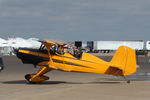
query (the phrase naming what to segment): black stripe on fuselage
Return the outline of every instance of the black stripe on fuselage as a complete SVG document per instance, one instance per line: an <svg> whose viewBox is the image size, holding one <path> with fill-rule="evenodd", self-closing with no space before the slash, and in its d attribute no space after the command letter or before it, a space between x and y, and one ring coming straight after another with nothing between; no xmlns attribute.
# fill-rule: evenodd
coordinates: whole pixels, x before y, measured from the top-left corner
<svg viewBox="0 0 150 100"><path fill-rule="evenodd" d="M94 68L90 67L78 64L70 62L60 60L54 59L53 60L52 58L53 62L65 64L76 66L80 67L91 68L93 69Z"/></svg>
<svg viewBox="0 0 150 100"><path fill-rule="evenodd" d="M73 59L74 60L78 60L91 63L95 63L95 62L83 60L82 59L70 58L72 57L62 56L65 58ZM59 56L61 55L56 55ZM82 58L82 57L81 56L81 58Z"/></svg>

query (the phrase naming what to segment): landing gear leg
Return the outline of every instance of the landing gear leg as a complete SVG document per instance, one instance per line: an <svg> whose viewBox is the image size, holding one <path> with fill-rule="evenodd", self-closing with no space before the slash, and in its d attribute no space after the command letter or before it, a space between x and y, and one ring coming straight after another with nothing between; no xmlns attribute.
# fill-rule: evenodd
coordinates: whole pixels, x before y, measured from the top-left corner
<svg viewBox="0 0 150 100"><path fill-rule="evenodd" d="M46 73L52 70L52 69L46 66L42 66L36 74L29 74L25 75L25 79L30 83L39 83L49 79L49 77L44 75Z"/></svg>
<svg viewBox="0 0 150 100"><path fill-rule="evenodd" d="M127 83L131 83L130 79L129 81L125 76L123 76Z"/></svg>

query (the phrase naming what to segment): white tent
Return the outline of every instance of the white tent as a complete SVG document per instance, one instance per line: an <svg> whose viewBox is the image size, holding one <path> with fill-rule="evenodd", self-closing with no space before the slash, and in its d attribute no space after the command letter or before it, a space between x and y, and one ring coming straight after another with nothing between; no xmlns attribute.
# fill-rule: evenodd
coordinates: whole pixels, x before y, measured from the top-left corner
<svg viewBox="0 0 150 100"><path fill-rule="evenodd" d="M16 38L10 38L7 40L3 40L5 39L0 38L0 54L3 55L12 55L13 49L14 48L21 48L19 47L26 48L40 48L41 43L38 41L40 39L34 38L25 39L23 38L18 37Z"/></svg>
<svg viewBox="0 0 150 100"><path fill-rule="evenodd" d="M8 41L4 39L0 38L0 47L9 46L8 43Z"/></svg>
<svg viewBox="0 0 150 100"><path fill-rule="evenodd" d="M31 38L27 39L28 42L32 44L32 48L39 48L41 44L42 43L40 43L38 38Z"/></svg>
<svg viewBox="0 0 150 100"><path fill-rule="evenodd" d="M10 46L15 48L24 47L32 47L32 44L30 43L26 40L22 38L18 38L20 37L17 38L8 40L9 47Z"/></svg>
<svg viewBox="0 0 150 100"><path fill-rule="evenodd" d="M17 48L21 47L30 48L39 48L41 44L38 40L40 39L36 38L32 38L26 39L18 37L16 38L10 38L7 40L3 40L5 39L0 38L0 47L8 47L6 46Z"/></svg>
<svg viewBox="0 0 150 100"><path fill-rule="evenodd" d="M37 41L40 39L34 38L25 39L23 38L18 37L16 38L12 38L8 40L7 39L9 46L16 48L22 47L29 48L39 48L41 44L41 43Z"/></svg>
<svg viewBox="0 0 150 100"><path fill-rule="evenodd" d="M2 43L6 42L6 40L1 38L0 39L0 43Z"/></svg>

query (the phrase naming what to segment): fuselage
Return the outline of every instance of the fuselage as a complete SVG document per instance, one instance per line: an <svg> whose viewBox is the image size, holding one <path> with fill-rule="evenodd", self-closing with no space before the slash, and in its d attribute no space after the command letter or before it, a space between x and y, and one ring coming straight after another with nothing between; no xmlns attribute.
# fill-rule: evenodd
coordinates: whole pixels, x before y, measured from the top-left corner
<svg viewBox="0 0 150 100"><path fill-rule="evenodd" d="M16 52L17 57L21 59L23 63L25 63L32 64L36 66L37 65L46 65L52 68L61 70L65 71L69 71L86 72L101 73L105 73L105 72L108 68L110 64L109 63L109 62L104 61L100 59L99 58L87 53L81 53L80 58L74 56L69 53L65 53L61 54L57 52L53 53L51 53L51 55L48 54L47 50L41 50L41 51L37 49L32 49L20 48L19 50L18 48L17 54ZM52 57L50 59L49 55L50 56Z"/></svg>
<svg viewBox="0 0 150 100"><path fill-rule="evenodd" d="M45 49L41 50L42 49L24 49L22 48L18 49L16 53L18 57L19 58L21 59L23 63L28 63L32 64L36 66L46 66L50 68L55 69L66 71L83 72L96 73L105 74L109 74L113 75L122 76L129 75L135 72L136 72L136 61L135 50L132 49L127 47L121 46L117 51L116 53L110 62L107 62L95 56L88 53L83 52L78 54L79 55L74 55L70 53L66 52L66 53L61 50L57 49L58 50L51 50L49 51Z"/></svg>

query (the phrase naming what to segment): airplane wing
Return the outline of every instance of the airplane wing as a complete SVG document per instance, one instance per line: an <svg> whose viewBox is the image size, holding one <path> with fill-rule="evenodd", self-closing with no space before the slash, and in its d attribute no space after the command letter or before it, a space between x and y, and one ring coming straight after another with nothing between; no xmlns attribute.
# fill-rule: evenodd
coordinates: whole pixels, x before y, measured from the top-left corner
<svg viewBox="0 0 150 100"><path fill-rule="evenodd" d="M67 42L60 40L58 40L47 38L40 40L40 42L52 45L57 45L55 44L60 45L65 46L63 45L69 44Z"/></svg>

